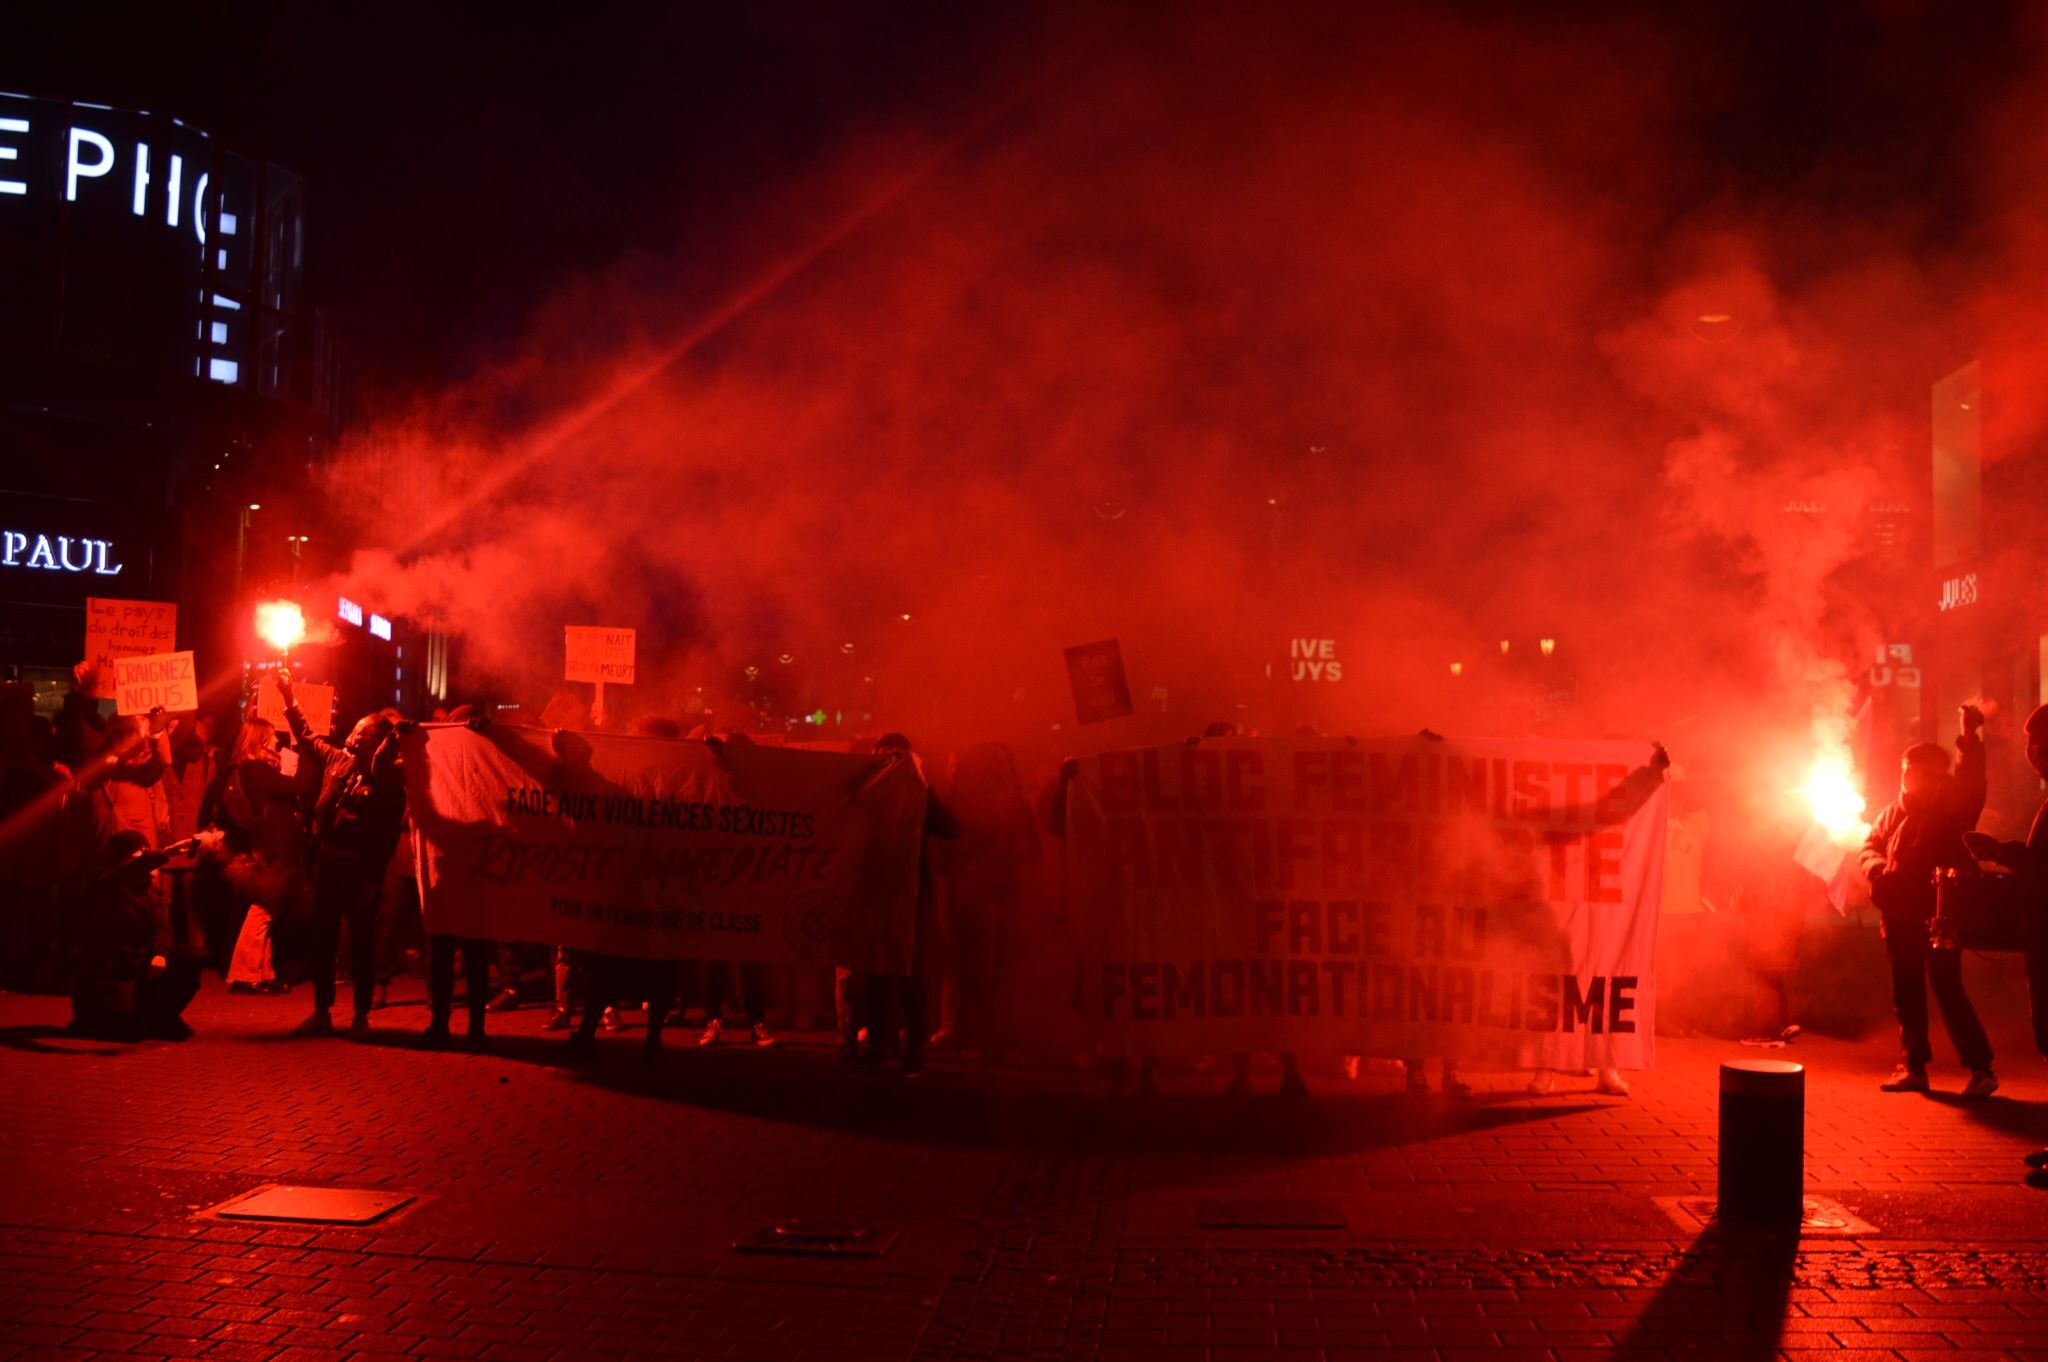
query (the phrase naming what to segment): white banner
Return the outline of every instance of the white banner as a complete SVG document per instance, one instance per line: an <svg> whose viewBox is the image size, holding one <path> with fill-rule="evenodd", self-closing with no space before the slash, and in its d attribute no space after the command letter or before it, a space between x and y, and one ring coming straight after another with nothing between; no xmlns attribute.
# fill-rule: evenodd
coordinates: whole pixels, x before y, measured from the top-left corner
<svg viewBox="0 0 2048 1362"><path fill-rule="evenodd" d="M1667 797L1643 743L1534 740L1221 739L1084 758L1068 794L1067 851L1076 908L1083 926L1082 1007L1107 1050L1137 1056L1294 1050L1397 1058L1455 1056L1561 1068L1647 1066L1653 1058L1655 932L1662 886Z"/></svg>
<svg viewBox="0 0 2048 1362"><path fill-rule="evenodd" d="M883 972L906 973L914 937L926 789L912 764L893 755L854 755L502 726L427 725L402 740L408 804L416 829L422 904L430 933L557 944L641 958L834 963Z"/></svg>

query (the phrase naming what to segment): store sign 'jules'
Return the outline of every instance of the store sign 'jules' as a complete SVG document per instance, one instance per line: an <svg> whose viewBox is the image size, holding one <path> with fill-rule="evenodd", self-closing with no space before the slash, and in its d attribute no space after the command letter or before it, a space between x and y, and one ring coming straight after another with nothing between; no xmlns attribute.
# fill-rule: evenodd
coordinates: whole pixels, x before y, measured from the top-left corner
<svg viewBox="0 0 2048 1362"><path fill-rule="evenodd" d="M118 575L124 568L121 562L112 560L112 543L105 539L30 533L13 530L0 530L0 567L110 576Z"/></svg>
<svg viewBox="0 0 2048 1362"><path fill-rule="evenodd" d="M1970 572L1942 581L1938 602L1939 611L1946 612L1977 604L1980 595L1978 573Z"/></svg>

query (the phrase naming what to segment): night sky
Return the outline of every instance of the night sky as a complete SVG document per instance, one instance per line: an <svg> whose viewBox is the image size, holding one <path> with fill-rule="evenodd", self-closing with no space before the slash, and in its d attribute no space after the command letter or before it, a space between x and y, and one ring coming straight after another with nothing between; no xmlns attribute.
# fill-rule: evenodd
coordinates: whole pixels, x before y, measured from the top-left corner
<svg viewBox="0 0 2048 1362"><path fill-rule="evenodd" d="M1673 219L1708 205L1792 197L1905 218L1931 242L1948 248L1968 238L1976 128L1985 107L2025 71L2011 6L1906 4L1454 5L1068 5L603 3L579 11L371 1L345 5L286 3L241 31L269 34L267 50L204 17L217 6L52 6L17 21L0 63L9 85L39 93L177 109L308 174L313 187L314 287L348 338L371 389L420 387L457 375L504 344L565 279L646 256L715 290L763 239L803 229L839 159L869 140L903 131L945 138L995 93L1074 66L1141 69L1176 59L1178 37L1197 24L1226 26L1244 49L1317 64L1400 41L1415 13L1458 16L1515 43L1517 35L1606 46L1622 71L1656 50L1671 132L1684 164L1635 167ZM1163 158L1185 153L1171 125L1151 129ZM1791 269L1825 244L1786 244ZM1569 106L1574 89L1518 92ZM1059 100L1058 79L1027 94L1028 100Z"/></svg>

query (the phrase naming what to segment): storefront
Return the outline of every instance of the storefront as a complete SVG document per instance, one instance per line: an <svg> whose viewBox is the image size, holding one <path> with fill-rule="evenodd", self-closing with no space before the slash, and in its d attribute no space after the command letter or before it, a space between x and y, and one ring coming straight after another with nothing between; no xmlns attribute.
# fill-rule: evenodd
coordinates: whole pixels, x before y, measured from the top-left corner
<svg viewBox="0 0 2048 1362"><path fill-rule="evenodd" d="M86 600L94 598L175 603L178 647L196 651L202 680L225 681L241 664L223 617L249 543L244 509L271 487L303 478L312 435L323 427L312 400L315 347L304 297L303 184L298 176L167 111L140 112L78 100L0 93L0 672L36 682L39 709L55 705L85 649ZM231 684L204 687L225 705Z"/></svg>
<svg viewBox="0 0 2048 1362"><path fill-rule="evenodd" d="M1980 703L1990 716L1989 795L1982 828L1999 836L2021 836L2041 799L2041 784L2025 760L2020 724L2035 706L2048 701L2048 594L2042 590L2048 562L2033 511L2048 502L2048 451L2000 441L1996 391L1985 393L1979 365L1973 362L1945 378L1933 388L1933 563L1924 588L1928 622L1924 644L1923 731L1945 743L1953 738L1958 705Z"/></svg>

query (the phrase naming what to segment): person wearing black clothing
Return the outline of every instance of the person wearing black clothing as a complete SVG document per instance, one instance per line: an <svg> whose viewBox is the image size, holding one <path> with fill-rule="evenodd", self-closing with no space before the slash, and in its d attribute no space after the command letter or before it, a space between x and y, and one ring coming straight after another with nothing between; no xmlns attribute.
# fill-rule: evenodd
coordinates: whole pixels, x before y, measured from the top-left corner
<svg viewBox="0 0 2048 1362"><path fill-rule="evenodd" d="M2048 1059L2048 801L2044 803L2034 816L2025 842L2007 842L1974 831L1963 835L1966 848L1977 858L2015 871L2029 911L2026 957L2034 1040L2040 1053ZM2027 762L2039 777L2048 781L2048 705L2038 706L2024 724ZM2048 1148L2027 1155L2030 1185L2048 1190Z"/></svg>
<svg viewBox="0 0 2048 1362"><path fill-rule="evenodd" d="M455 956L459 950L463 958L467 1006L466 1042L471 1049L482 1049L486 1039L486 1015L490 999L491 967L496 948L489 941L436 933L428 939L430 1021L421 1038L428 1048L439 1048L449 1043L455 979Z"/></svg>
<svg viewBox="0 0 2048 1362"><path fill-rule="evenodd" d="M208 815L222 831L230 854L224 875L239 900L241 915L225 976L231 991L277 991L290 971L295 945L303 936L305 892L305 839L299 809L310 764L291 776L284 775L273 723L250 717L239 728L232 757L209 797Z"/></svg>
<svg viewBox="0 0 2048 1362"><path fill-rule="evenodd" d="M359 719L341 746L313 732L295 701L289 671L281 666L276 676L302 760L319 762L319 793L312 818L315 843L310 961L314 995L314 1011L293 1033L304 1036L331 1036L337 950L342 921L348 921L352 946L353 1034L367 1034L376 981L376 916L384 872L398 842L405 806L396 725L381 713Z"/></svg>
<svg viewBox="0 0 2048 1362"><path fill-rule="evenodd" d="M926 1024L926 1001L922 975L923 947L933 928L934 889L928 843L931 838L957 839L961 833L959 821L928 788L923 833L928 848L920 858L916 933L908 976L870 975L865 984L865 1006L869 1036L863 1063L877 1068L889 1047L890 1025L889 996L893 990L901 1000L905 1035L902 1074L913 1079L923 1073L922 1053ZM907 760L916 761L909 739L893 732L876 741L875 751L897 751Z"/></svg>
<svg viewBox="0 0 2048 1362"><path fill-rule="evenodd" d="M1934 909L1935 873L1972 864L1963 839L1974 827L1986 799L1985 754L1980 732L1985 719L1975 707L1963 706L1954 771L1946 751L1934 743L1916 743L1903 754L1900 798L1878 814L1863 848L1862 864L1880 920L1892 977L1893 1000L1901 1031L1902 1054L1895 1070L1881 1086L1887 1092L1928 1092L1927 1066L1931 1058L1926 995L1930 984L1960 1061L1972 1074L1961 1095L1975 1100L1987 1097L1997 1089L1989 1040L1962 984L1960 951L1930 946L1929 925Z"/></svg>
<svg viewBox="0 0 2048 1362"><path fill-rule="evenodd" d="M2015 872L2029 910L2029 937L2026 957L2032 1007L2032 1027L2038 1051L2048 1059L2048 801L2035 814L2024 842L2005 842L1982 833L1968 832L1963 839L1967 848L1977 859L2004 867ZM2037 775L2048 781L2048 704L2035 709L2025 723L2026 758Z"/></svg>
<svg viewBox="0 0 2048 1362"><path fill-rule="evenodd" d="M158 954L156 916L149 876L169 859L167 852L152 850L144 834L121 830L109 838L104 866L87 895L72 993L73 1018L68 1029L78 1035L107 1040L186 1039L193 1033L180 1014L198 990L202 953L191 947L167 947Z"/></svg>

